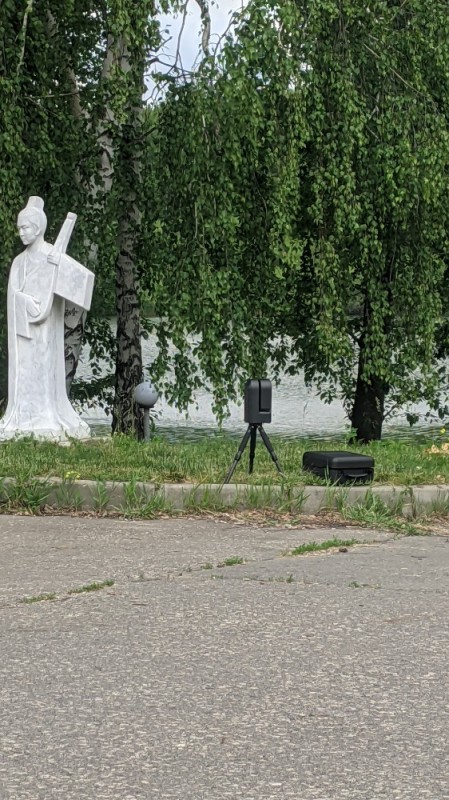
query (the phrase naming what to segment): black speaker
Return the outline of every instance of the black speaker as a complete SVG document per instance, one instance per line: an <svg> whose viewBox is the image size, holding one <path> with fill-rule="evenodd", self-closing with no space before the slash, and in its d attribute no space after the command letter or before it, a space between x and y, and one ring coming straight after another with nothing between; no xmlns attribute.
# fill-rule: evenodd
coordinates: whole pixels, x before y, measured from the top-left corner
<svg viewBox="0 0 449 800"><path fill-rule="evenodd" d="M253 379L247 381L245 385L244 398L244 421L250 424L271 423L272 394L272 385L270 380L266 379Z"/></svg>

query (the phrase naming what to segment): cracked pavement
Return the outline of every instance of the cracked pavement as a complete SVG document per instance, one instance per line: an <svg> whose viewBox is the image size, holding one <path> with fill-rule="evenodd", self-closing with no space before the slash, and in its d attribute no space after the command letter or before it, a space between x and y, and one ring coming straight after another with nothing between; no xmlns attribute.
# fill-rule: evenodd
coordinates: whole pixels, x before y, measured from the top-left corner
<svg viewBox="0 0 449 800"><path fill-rule="evenodd" d="M226 798L320 800L449 798L449 697L447 671L449 632L449 535L396 538L392 533L359 529L259 527L203 518L132 521L103 518L0 516L0 800L144 800L222 800ZM300 556L285 555L303 542L322 542L336 537L361 541L353 546ZM96 591L69 592L113 580Z"/></svg>

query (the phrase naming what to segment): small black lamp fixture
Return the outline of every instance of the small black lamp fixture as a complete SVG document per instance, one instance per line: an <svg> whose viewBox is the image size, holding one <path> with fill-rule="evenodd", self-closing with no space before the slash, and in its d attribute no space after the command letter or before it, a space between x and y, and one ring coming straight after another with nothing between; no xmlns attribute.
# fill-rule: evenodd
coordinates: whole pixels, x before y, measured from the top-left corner
<svg viewBox="0 0 449 800"><path fill-rule="evenodd" d="M259 431L261 438L271 457L278 471L282 475L282 469L269 439L263 427L263 423L271 423L272 385L269 379L253 379L246 382L244 396L244 421L248 423L248 428L243 437L231 467L224 480L224 485L229 482L239 462L247 444L250 439L249 473L253 473L253 468L256 444L257 431Z"/></svg>
<svg viewBox="0 0 449 800"><path fill-rule="evenodd" d="M134 391L134 397L135 401L144 411L144 441L146 442L150 441L150 410L153 408L159 397L159 394L156 388L148 381L144 381L137 386Z"/></svg>

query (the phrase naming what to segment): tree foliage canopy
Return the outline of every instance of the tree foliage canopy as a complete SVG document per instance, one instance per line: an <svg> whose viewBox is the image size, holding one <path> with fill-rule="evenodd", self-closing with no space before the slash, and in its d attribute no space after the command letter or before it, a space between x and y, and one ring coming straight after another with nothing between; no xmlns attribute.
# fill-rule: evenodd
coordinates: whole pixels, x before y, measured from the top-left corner
<svg viewBox="0 0 449 800"><path fill-rule="evenodd" d="M201 74L187 87L173 88L160 110L157 158L158 212L150 217L154 252L165 267L151 270L150 288L160 317L161 354L153 370L159 379L167 362L167 342L170 331L176 351L173 398L184 404L198 381L197 362L214 386L217 409L233 394L236 377L304 368L307 380L316 382L325 396L333 396L339 385L351 415L361 390L368 392L382 419L385 395L399 403L423 397L436 402L437 382L434 359L436 337L446 306L442 293L447 248L449 139L448 124L449 76L449 19L446 2L434 2L431 14L426 0L374 0L368 4L359 0L252 0L243 14L235 36L229 38L221 57L204 62Z"/></svg>

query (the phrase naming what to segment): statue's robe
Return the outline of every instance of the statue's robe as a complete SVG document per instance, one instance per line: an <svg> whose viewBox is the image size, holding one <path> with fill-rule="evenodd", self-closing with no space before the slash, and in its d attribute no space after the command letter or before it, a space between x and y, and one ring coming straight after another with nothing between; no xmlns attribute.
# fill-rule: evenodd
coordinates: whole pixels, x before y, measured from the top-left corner
<svg viewBox="0 0 449 800"><path fill-rule="evenodd" d="M74 410L67 396L65 380L64 335L64 317L65 299L88 310L91 302L94 277L92 273L66 254L56 254L60 264L53 264L48 259L48 255L54 252L52 246L44 242L38 252L31 255L26 250L15 259L11 268L8 287L8 404L4 417L0 420L0 440L33 435L38 439L62 441L72 438L87 438L90 434L89 427Z"/></svg>

